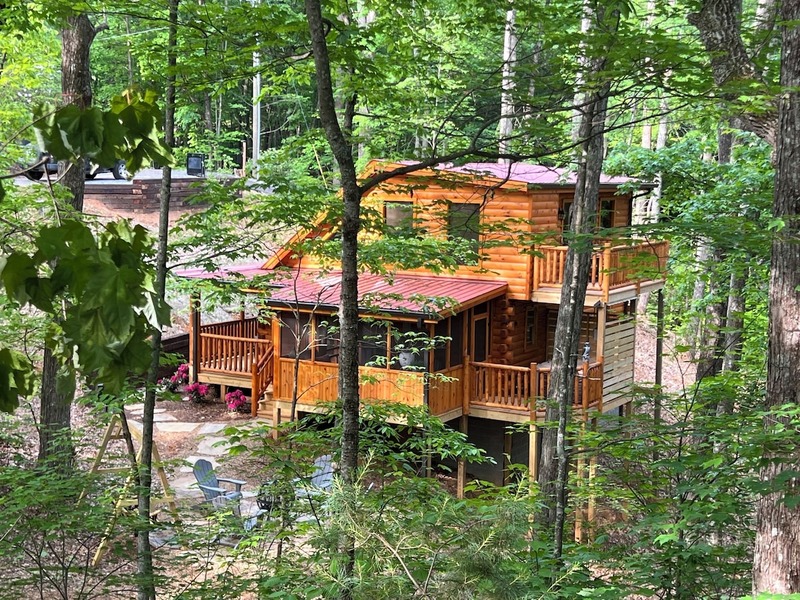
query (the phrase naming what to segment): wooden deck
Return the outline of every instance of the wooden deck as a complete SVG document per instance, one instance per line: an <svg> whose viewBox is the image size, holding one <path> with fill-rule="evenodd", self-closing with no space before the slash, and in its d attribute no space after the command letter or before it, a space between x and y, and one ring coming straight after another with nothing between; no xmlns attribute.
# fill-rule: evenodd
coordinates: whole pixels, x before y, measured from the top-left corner
<svg viewBox="0 0 800 600"><path fill-rule="evenodd" d="M416 406L428 405L430 413L447 421L468 414L490 419L518 422L544 420L544 406L541 400L548 392L551 369L549 363L514 366L482 362L471 362L466 356L463 364L435 374L370 367L360 367L360 395L363 402L390 402ZM298 389L297 400L299 410L306 412L317 411L319 404L335 400L338 395L338 364L288 358L275 359L272 341L256 337L258 326L256 319L241 319L201 326L197 346L199 355L196 360L197 378L203 382L251 389L252 414L270 417L264 404L264 395L271 385L270 399L278 409L285 410L291 405L296 380ZM604 364L583 362L575 378L574 409L586 415L591 411L603 411Z"/></svg>
<svg viewBox="0 0 800 600"><path fill-rule="evenodd" d="M251 389L251 415L257 416L260 401L273 380L275 370L274 363L274 348L271 340L258 338L258 319L243 319L211 324L201 326L195 342L195 332L190 333L192 340L190 344L194 373L198 381L226 386Z"/></svg>
<svg viewBox="0 0 800 600"><path fill-rule="evenodd" d="M599 300L612 304L632 298L643 292L662 287L669 247L668 241L661 241L617 246L607 245L597 249L591 257L590 274L585 303L589 307ZM539 254L533 256L533 262L531 286L531 300L537 302L558 303L564 278L564 270L568 246L541 246L536 248Z"/></svg>

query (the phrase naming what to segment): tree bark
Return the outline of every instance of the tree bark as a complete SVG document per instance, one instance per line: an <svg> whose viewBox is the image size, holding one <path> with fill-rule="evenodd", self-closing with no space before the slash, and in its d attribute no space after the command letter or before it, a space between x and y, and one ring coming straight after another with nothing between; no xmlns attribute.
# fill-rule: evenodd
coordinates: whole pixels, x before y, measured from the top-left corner
<svg viewBox="0 0 800 600"><path fill-rule="evenodd" d="M511 153L511 136L513 132L514 106L514 74L516 59L516 48L518 41L515 31L516 12L511 8L507 11L505 28L502 73L501 111L498 129L498 149L500 157L497 163L504 164L509 164L511 160L502 156Z"/></svg>
<svg viewBox="0 0 800 600"><path fill-rule="evenodd" d="M773 215L784 220L785 226L773 239L769 301L769 339L766 408L800 404L800 388L797 384L797 377L800 372L800 247L800 137L800 8L800 0L785 0L781 6L781 21L785 24L782 31L781 82L782 91L778 105L777 157ZM784 494L776 492L762 497L758 504L753 573L753 593L792 594L800 592L800 507L789 508L783 502ZM776 461L761 472L764 481L774 481L781 473L798 469L798 456L796 451L789 461ZM764 422L768 432L786 423ZM790 493L796 494L797 480L792 479Z"/></svg>
<svg viewBox="0 0 800 600"><path fill-rule="evenodd" d="M85 13L67 17L67 27L61 30L62 50L62 97L64 104L75 104L81 111L92 105L91 76L89 62L89 52L96 31ZM58 391L59 366L51 351L46 348L43 359L39 432L39 461L46 460L65 450L65 457L69 455L69 444L67 439L71 431L71 404L74 396ZM71 164L62 162L59 166L60 183L70 190L70 203L77 212L82 211L84 195L85 180L83 159Z"/></svg>
<svg viewBox="0 0 800 600"><path fill-rule="evenodd" d="M747 271L740 273L733 272L730 277L729 291L725 322L724 353L722 368L723 372L738 371L742 352L745 304L744 295L744 290L747 279Z"/></svg>
<svg viewBox="0 0 800 600"><path fill-rule="evenodd" d="M704 0L699 12L688 15L688 21L698 29L702 41L710 57L712 73L716 85L723 88L736 81L750 81L763 83L754 62L748 52L741 35L740 18L740 8L741 0ZM753 132L772 145L775 146L776 120L777 114L775 110L769 110L758 114L742 113L734 121L735 126L741 129ZM730 92L722 92L722 98L729 100L735 100L738 93L735 89Z"/></svg>
<svg viewBox="0 0 800 600"><path fill-rule="evenodd" d="M600 178L603 161L605 119L610 85L606 81L594 91L586 94L578 134L580 153L573 207L572 238L565 262L564 277L554 340L550 386L546 418L548 422L558 421L558 428L546 427L543 432L542 459L539 481L546 507L543 515L544 525L554 527L554 556L558 559L562 554L566 504L566 486L569 463L569 449L566 437L566 428L574 398L574 382L585 297L588 281L599 195ZM601 73L606 66L606 60L603 56L592 61L588 74L592 76ZM613 24L605 24L607 28L615 28L618 21L618 12L613 11ZM603 18L601 9L597 14L599 19Z"/></svg>
<svg viewBox="0 0 800 600"><path fill-rule="evenodd" d="M141 454L139 469L138 503L139 525L137 540L137 550L138 600L156 600L156 590L150 541L151 521L152 465L156 387L160 360L162 332L160 328L154 328L151 339L151 363L148 371L142 418L142 431ZM177 35L179 0L169 0L169 27L167 47L167 85L165 99L165 144L170 147L174 146L174 122L176 91ZM156 263L156 292L162 301L165 297L167 262L172 170L169 165L163 167L160 195L159 230Z"/></svg>
<svg viewBox="0 0 800 600"><path fill-rule="evenodd" d="M305 0L305 8L311 39L315 67L320 119L327 140L339 168L343 205L341 228L342 249L341 254L341 289L339 313L340 339L340 353L338 387L339 398L342 405L342 422L340 472L345 487L354 484L358 463L359 439L359 379L357 346L358 342L358 280L357 239L360 228L360 206L362 191L358 184L352 145L340 126L336 111L336 103L331 78L331 68L325 36L325 28L319 0ZM345 578L349 580L355 564L355 541L349 537L342 542L349 559L345 562ZM354 115L355 96L346 100L344 113L348 132ZM351 591L346 584L341 591L341 598L348 599L352 597Z"/></svg>

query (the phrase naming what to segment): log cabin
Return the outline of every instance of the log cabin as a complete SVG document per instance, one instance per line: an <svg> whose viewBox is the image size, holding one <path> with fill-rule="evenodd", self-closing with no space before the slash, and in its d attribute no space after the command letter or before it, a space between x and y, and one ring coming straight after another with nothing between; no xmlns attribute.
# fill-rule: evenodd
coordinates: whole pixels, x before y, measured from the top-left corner
<svg viewBox="0 0 800 600"><path fill-rule="evenodd" d="M543 397L547 395L554 334L563 278L575 177L559 169L529 164L472 163L461 166L442 166L392 178L369 191L362 205L383 220L384 232L408 236L409 243L433 237L454 243L447 273L427 264L413 268L385 265L387 274L364 273L359 277L361 402L393 402L426 407L430 413L465 433L500 464L510 461L527 464L534 475L538 469L539 441L537 426L544 418ZM185 277L270 278L260 315L245 315L226 322L204 323L197 300L190 317L190 360L192 380L250 390L253 415L267 416L280 423L294 403L297 413L314 412L337 397L338 338L336 324L341 278L335 262L297 250L297 242L335 237L335 229L319 224L298 233L266 263L231 267L214 273L192 270L180 273ZM576 360L574 415L587 420L593 414L620 410L629 403L635 360L635 301L640 294L662 288L668 250L667 242L636 238L629 233L634 183L628 178L602 176L589 280L581 327L582 353ZM505 477L499 468L472 466L472 475L500 483ZM372 161L362 177L400 165ZM528 423L527 431L510 433L508 425ZM459 485L462 490L465 471L459 464ZM649 190L648 184L638 184L639 193Z"/></svg>

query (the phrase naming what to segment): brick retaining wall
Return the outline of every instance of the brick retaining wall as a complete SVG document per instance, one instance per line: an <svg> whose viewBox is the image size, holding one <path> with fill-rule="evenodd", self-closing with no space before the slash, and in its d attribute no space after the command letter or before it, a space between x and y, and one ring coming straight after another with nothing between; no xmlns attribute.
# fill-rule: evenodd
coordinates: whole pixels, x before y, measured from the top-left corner
<svg viewBox="0 0 800 600"><path fill-rule="evenodd" d="M99 202L110 210L141 212L158 212L159 208L161 180L157 179L135 179L129 182L119 182L111 183L93 182L85 187L85 200ZM172 178L171 210L184 210L203 207L201 205L189 203L189 199L198 192L203 183L203 179L193 178Z"/></svg>

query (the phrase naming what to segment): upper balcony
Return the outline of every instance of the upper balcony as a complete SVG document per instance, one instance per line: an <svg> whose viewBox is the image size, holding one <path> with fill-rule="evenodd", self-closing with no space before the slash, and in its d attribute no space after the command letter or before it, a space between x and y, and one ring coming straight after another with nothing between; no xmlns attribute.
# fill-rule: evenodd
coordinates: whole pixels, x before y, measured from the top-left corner
<svg viewBox="0 0 800 600"><path fill-rule="evenodd" d="M660 288L663 284L669 246L667 241L660 241L614 246L607 244L597 249L592 255L585 305L591 306L600 301L610 304L632 299L641 293ZM564 269L568 246L541 246L536 248L539 254L533 257L531 289L531 301L559 304L562 284L564 280Z"/></svg>

